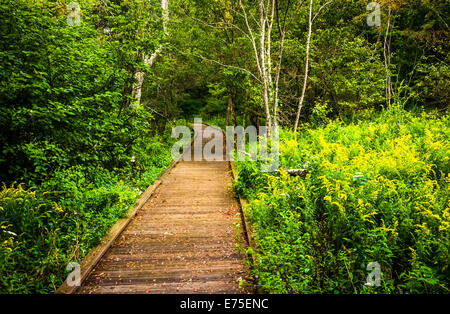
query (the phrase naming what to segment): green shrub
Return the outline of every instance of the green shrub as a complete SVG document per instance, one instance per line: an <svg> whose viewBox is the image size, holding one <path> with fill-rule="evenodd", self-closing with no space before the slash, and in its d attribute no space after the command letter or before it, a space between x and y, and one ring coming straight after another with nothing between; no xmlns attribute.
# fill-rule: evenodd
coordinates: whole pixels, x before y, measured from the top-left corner
<svg viewBox="0 0 450 314"><path fill-rule="evenodd" d="M20 186L8 188L4 186L0 193L0 222L1 226L0 243L0 292L5 293L30 292L47 292L58 284L56 277L61 276L70 254L70 250L61 250L62 244L75 248L75 240L67 236L60 236L73 228L75 224L76 214L65 210L44 195L31 190L25 190Z"/></svg>
<svg viewBox="0 0 450 314"><path fill-rule="evenodd" d="M392 124L383 114L375 120L346 125L336 120L321 128L303 128L296 139L291 131L282 129L280 137L280 168L306 168L311 171L307 178L291 177L283 171L278 176L261 173L256 163L238 162L239 180L236 184L237 191L249 197L251 202L250 216L255 229L256 244L254 276L265 291L273 293L449 293L449 270L450 224L449 189L449 119L432 114L413 115L402 111L403 122ZM382 272L380 288L365 285L368 274L366 267L370 262L379 262Z"/></svg>

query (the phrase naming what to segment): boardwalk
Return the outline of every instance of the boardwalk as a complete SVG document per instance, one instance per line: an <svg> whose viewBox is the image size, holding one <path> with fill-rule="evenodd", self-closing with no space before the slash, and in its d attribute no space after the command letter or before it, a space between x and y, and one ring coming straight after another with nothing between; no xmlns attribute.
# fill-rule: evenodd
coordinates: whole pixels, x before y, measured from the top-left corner
<svg viewBox="0 0 450 314"><path fill-rule="evenodd" d="M162 178L162 183L155 192L94 269L78 291L80 293L243 293L239 288L239 277L245 278L245 269L243 265L243 257L236 248L236 232L233 224L239 221L239 207L230 190L231 179L228 162L181 161L166 175Z"/></svg>

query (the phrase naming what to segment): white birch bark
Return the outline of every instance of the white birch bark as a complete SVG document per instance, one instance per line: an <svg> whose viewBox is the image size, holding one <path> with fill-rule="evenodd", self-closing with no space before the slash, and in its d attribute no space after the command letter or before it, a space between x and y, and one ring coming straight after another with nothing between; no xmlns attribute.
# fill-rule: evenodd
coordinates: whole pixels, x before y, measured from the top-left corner
<svg viewBox="0 0 450 314"><path fill-rule="evenodd" d="M294 128L294 132L296 133L297 132L300 115L304 100L304 96L305 96L308 78L309 66L309 56L310 42L312 30L312 12L313 0L310 0L309 15L308 31L306 47L305 66L305 73L304 80L301 97L300 96L298 107L295 123Z"/></svg>
<svg viewBox="0 0 450 314"><path fill-rule="evenodd" d="M145 72L139 71L135 73L136 84L133 86L132 95L134 102L134 106L139 106L141 103L142 88L145 76ZM163 17L163 28L164 34L167 34L167 25L169 14L168 8L169 0L161 0L161 5ZM160 45L157 50L149 57L143 55L143 59L146 64L150 68L162 50L162 48Z"/></svg>

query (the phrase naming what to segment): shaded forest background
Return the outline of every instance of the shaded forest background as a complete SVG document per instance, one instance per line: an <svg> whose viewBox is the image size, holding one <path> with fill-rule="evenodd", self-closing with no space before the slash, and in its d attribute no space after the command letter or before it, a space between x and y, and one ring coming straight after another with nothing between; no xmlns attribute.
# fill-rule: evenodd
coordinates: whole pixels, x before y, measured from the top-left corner
<svg viewBox="0 0 450 314"><path fill-rule="evenodd" d="M311 194L309 200L315 207L292 201L294 208L258 193L269 193L274 187L269 179L247 163L240 165L241 182L236 182L236 190L254 200L267 198L265 203L254 203L255 225L261 233L260 249L288 243L289 252L269 252L251 276L259 277L261 286L268 292L372 292L366 289L356 289L354 282L364 281L364 265L375 255L391 278L383 292L448 292L449 268L448 156L449 52L449 3L445 0L380 0L381 20L380 26L369 26L366 0L241 1L233 0L81 0L74 6L69 1L35 0L0 0L0 31L2 36L0 58L0 180L4 183L0 198L0 292L53 292L64 279L67 262L81 260L134 201L170 162L171 126L185 125L197 116L216 125L280 125L283 130L282 147L284 167L300 168L308 164L336 163L339 169L316 167L314 183L328 190ZM402 140L403 153L425 166L413 174L367 167L375 180L396 180L409 186L398 200L391 199L395 189L383 196L390 213L379 212L376 221L359 225L367 234L367 245L387 247L391 240L386 234L371 233L371 225L391 229L396 223L403 227L397 247L370 253L356 246L362 240L346 228L355 222L351 219L333 220L335 209L321 203L331 192L330 185L317 177L340 180L359 170L354 158L371 152L360 150L342 153L356 143L374 152L372 163L384 152L392 157L384 162L399 165L398 146L385 144ZM283 233L287 238L278 238L271 232L282 222L266 213L269 204L278 204L274 211L292 219ZM318 230L300 252L294 254L297 243L292 227L302 235ZM407 205L410 198L425 193L418 182L430 188L428 205ZM416 227L428 222L429 238L418 241ZM314 256L316 261L327 260L326 256L334 256L332 264L301 262L300 256ZM349 186L346 195L362 193L364 187ZM312 211L307 223L298 217L307 207ZM331 147L328 156L325 143L340 143L346 148ZM287 184L295 190L298 186L286 178L275 184ZM306 270L305 276L292 279L290 273ZM332 236L339 233L348 235L348 243ZM430 212L423 217L415 211L421 206ZM306 140L309 136L323 140L320 145ZM291 225L310 225L308 230L297 230ZM365 200L361 202L379 206L379 200ZM352 251L354 255L343 258L343 251ZM313 242L321 236L328 240L323 243ZM337 271L343 262L347 268L346 272ZM373 190L383 194L380 182ZM359 204L358 197L353 197L350 204ZM392 253L399 259L382 258Z"/></svg>

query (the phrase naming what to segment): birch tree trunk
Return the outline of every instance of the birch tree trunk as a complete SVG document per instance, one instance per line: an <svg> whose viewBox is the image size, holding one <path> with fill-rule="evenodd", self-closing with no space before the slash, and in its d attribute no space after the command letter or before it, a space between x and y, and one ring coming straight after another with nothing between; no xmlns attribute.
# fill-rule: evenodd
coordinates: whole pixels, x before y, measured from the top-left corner
<svg viewBox="0 0 450 314"><path fill-rule="evenodd" d="M262 82L262 88L264 105L266 116L266 126L269 134L272 124L270 111L269 100L269 88L270 88L268 80L268 75L266 57L266 49L265 45L266 39L267 10L267 9L264 3L264 0L259 0L260 24L260 53L259 53L261 69L260 73Z"/></svg>
<svg viewBox="0 0 450 314"><path fill-rule="evenodd" d="M296 134L298 127L300 115L304 100L307 85L309 68L309 58L310 42L312 30L312 12L313 0L310 0L309 15L309 23L306 47L305 68L305 73L304 80L301 97L300 96L298 107L295 123L294 127L294 131Z"/></svg>
<svg viewBox="0 0 450 314"><path fill-rule="evenodd" d="M273 113L274 125L277 126L278 124L278 107L279 101L278 97L279 91L279 82L281 70L282 60L284 48L284 43L286 31L286 20L289 8L287 8L284 18L283 22L281 22L280 14L279 9L279 4L278 0L275 0L273 5L276 12L276 16L280 38L280 45L277 63L275 73L274 90L273 109Z"/></svg>
<svg viewBox="0 0 450 314"><path fill-rule="evenodd" d="M142 87L144 82L145 72L139 71L135 73L136 84L133 86L132 95L134 101L133 105L138 107L141 103ZM168 8L169 0L161 0L161 5L163 17L163 28L164 34L167 34ZM150 68L162 50L161 46L149 57L142 55L143 60L147 65Z"/></svg>
<svg viewBox="0 0 450 314"><path fill-rule="evenodd" d="M240 5L248 32L246 36L249 40L252 46L258 72L258 80L261 85L261 92L263 100L268 135L270 135L271 127L278 124L278 89L284 45L286 19L292 2L288 1L282 28L279 13L278 0L259 0L258 4L259 14L259 23L255 21L257 25L255 32L250 25L247 12L240 0ZM275 20L275 13L280 33L280 45L278 57L275 65L273 65L272 54L272 34L273 24ZM253 34L259 34L259 43L258 37ZM274 73L275 79L271 78Z"/></svg>
<svg viewBox="0 0 450 314"><path fill-rule="evenodd" d="M274 96L275 96L274 89L274 83L272 79L272 57L271 52L272 52L271 48L272 40L271 42L272 34L272 30L274 21L275 7L275 0L272 0L270 6L270 1L268 2L268 6L266 10L267 26L268 27L267 32L267 46L266 50L267 70L268 93L269 103L269 111L272 106L271 119L271 125L276 126L277 124L276 118L276 114L274 111L275 107L273 105L275 101ZM270 8L270 16L268 13Z"/></svg>

